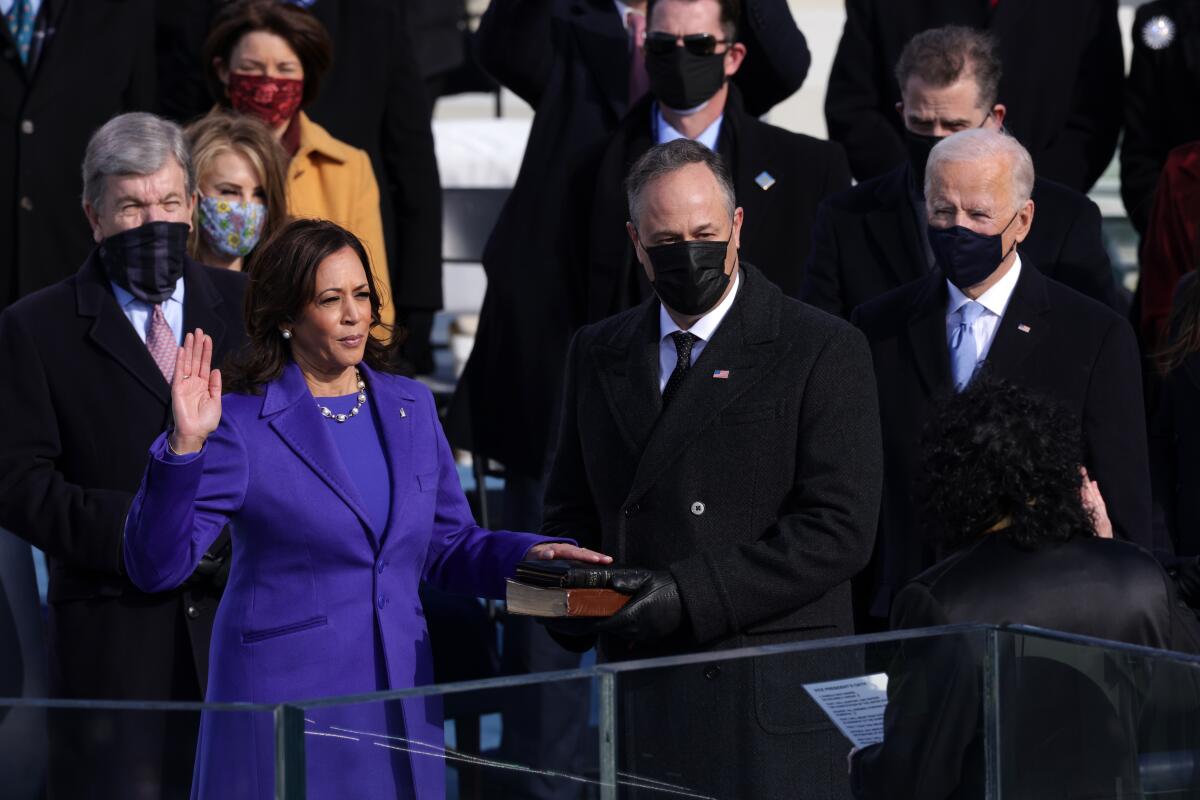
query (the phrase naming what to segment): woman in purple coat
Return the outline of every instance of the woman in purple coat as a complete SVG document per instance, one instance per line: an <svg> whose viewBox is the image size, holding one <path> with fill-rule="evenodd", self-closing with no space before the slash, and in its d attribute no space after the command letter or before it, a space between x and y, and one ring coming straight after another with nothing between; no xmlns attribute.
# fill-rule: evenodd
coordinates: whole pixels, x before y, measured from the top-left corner
<svg viewBox="0 0 1200 800"><path fill-rule="evenodd" d="M430 643L418 594L419 581L473 595L502 596L504 579L523 558L572 558L607 563L608 557L532 534L483 530L472 519L428 389L389 370L389 348L370 333L380 325L380 301L363 247L355 237L333 223L298 219L281 230L260 253L246 294L245 318L250 345L228 370L231 393L223 397L220 370L210 370L212 341L198 329L179 350L172 385L174 427L152 444L148 468L125 525L124 559L130 579L145 592L162 591L182 584L226 524L231 526L234 553L229 581L217 614L211 650L208 701L271 703L410 687L433 682ZM308 798L443 798L442 719L438 698L426 698L306 711ZM269 714L210 713L202 717L193 798L268 798L273 796L274 735Z"/></svg>

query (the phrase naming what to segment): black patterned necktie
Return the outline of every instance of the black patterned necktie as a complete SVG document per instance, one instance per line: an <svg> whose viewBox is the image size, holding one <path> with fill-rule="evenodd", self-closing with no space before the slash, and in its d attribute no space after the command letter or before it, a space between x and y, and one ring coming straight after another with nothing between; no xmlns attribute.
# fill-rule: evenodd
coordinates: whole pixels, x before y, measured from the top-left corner
<svg viewBox="0 0 1200 800"><path fill-rule="evenodd" d="M664 388L662 394L663 408L665 409L672 398L677 392L691 366L691 354L692 348L698 337L690 333L682 331L676 331L671 334L677 353L677 363Z"/></svg>

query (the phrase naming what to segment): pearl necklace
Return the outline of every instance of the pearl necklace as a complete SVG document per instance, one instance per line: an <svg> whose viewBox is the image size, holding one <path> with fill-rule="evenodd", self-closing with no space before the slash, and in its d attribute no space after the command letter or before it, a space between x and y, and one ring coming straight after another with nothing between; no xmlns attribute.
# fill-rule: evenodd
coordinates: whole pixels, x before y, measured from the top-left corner
<svg viewBox="0 0 1200 800"><path fill-rule="evenodd" d="M347 413L343 414L335 414L327 407L317 403L317 406L323 417L339 423L345 423L351 418L357 415L367 399L366 392L366 385L357 369L355 372L358 392L356 405Z"/></svg>

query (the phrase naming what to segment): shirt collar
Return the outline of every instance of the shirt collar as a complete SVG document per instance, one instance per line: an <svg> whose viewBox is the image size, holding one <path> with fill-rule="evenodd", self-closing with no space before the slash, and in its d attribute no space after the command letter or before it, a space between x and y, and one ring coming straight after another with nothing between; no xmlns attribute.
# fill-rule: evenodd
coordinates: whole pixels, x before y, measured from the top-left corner
<svg viewBox="0 0 1200 800"><path fill-rule="evenodd" d="M653 134L656 144L664 144L675 140L687 138L685 135L670 125L662 114L659 105L654 103ZM716 153L718 140L723 117L723 112L703 131L694 139Z"/></svg>
<svg viewBox="0 0 1200 800"><path fill-rule="evenodd" d="M700 318L687 332L708 343L714 334L732 306L740 286L740 267L735 274L733 288L719 304ZM675 332L681 330L660 301L660 341Z"/></svg>
<svg viewBox="0 0 1200 800"><path fill-rule="evenodd" d="M996 316L1002 318L1018 280L1022 265L1021 258L1017 252L1013 265L1005 275L993 286L975 300ZM950 298L948 306L948 314L953 314L971 300L954 284L947 280Z"/></svg>
<svg viewBox="0 0 1200 800"><path fill-rule="evenodd" d="M620 0L613 0L616 9L623 27L628 32L627 17L629 12L642 13L632 8L629 4L625 3Z"/></svg>
<svg viewBox="0 0 1200 800"><path fill-rule="evenodd" d="M129 291L114 282L110 281L115 297L119 305L122 309L127 309L133 302L141 302ZM172 295L164 302L171 302L182 303L184 295L184 282L182 277L177 280Z"/></svg>

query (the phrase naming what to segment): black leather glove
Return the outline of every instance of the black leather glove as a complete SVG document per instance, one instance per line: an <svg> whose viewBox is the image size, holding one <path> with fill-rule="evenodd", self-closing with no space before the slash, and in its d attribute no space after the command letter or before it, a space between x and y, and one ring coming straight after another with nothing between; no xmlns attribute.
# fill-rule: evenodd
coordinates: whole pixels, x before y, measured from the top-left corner
<svg viewBox="0 0 1200 800"><path fill-rule="evenodd" d="M615 570L611 584L612 588L634 596L623 608L612 616L595 623L593 630L636 641L648 641L661 639L675 632L681 626L683 609L676 582L668 571L654 571L634 568Z"/></svg>

